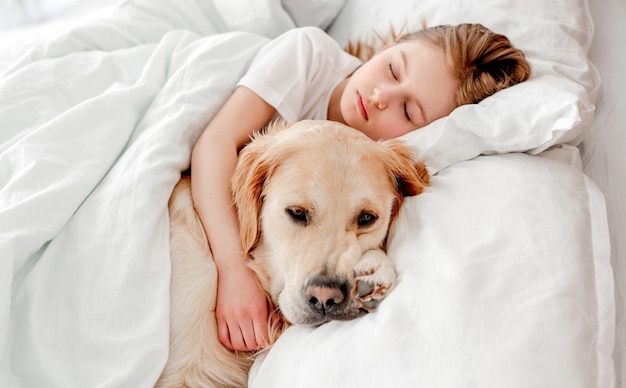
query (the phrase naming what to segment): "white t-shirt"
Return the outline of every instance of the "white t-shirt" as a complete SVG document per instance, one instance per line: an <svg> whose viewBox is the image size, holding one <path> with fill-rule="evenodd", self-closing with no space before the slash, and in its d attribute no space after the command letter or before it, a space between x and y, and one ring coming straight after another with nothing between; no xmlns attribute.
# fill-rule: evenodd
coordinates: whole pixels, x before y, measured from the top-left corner
<svg viewBox="0 0 626 388"><path fill-rule="evenodd" d="M250 89L275 108L281 117L290 122L306 119L326 119L329 101L335 87L362 64L360 60L342 50L334 39L317 27L305 27L289 30L273 40L260 49L247 71L238 84Z"/></svg>

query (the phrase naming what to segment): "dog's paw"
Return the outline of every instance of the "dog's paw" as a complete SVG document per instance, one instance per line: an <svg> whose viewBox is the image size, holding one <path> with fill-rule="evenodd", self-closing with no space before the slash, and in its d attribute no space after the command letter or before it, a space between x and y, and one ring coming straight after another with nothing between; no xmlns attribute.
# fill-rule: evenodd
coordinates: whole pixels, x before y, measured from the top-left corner
<svg viewBox="0 0 626 388"><path fill-rule="evenodd" d="M385 253L380 250L371 250L365 252L361 260L355 268L355 285L354 294L358 306L368 311L372 311L376 309L380 303L393 288L397 275L394 265Z"/></svg>

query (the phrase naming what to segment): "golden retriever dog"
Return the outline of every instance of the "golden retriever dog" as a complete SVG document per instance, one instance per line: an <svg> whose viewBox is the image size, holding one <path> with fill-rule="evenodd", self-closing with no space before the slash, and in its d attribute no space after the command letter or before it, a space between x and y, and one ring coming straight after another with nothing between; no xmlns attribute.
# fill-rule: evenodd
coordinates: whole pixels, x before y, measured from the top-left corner
<svg viewBox="0 0 626 388"><path fill-rule="evenodd" d="M338 123L327 121L303 121L293 124L275 123L259 134L241 151L232 182L232 189L239 220L243 246L249 257L249 265L255 272L271 303L288 324L320 325L330 320L349 320L374 310L395 285L396 270L384 251L388 231L404 197L419 194L429 183L429 176L423 163L414 160L410 149L399 140L373 141L358 131ZM170 355L157 386L168 387L220 387L245 386L254 354L228 351L218 340L215 312L217 274L206 237L192 204L189 178L183 178L175 188L170 200L172 277L171 292Z"/></svg>

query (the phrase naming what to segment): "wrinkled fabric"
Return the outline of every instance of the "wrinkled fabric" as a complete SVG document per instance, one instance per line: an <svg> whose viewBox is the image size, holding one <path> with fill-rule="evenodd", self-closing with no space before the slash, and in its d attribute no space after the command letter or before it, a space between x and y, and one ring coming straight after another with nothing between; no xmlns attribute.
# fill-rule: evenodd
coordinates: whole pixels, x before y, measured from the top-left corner
<svg viewBox="0 0 626 388"><path fill-rule="evenodd" d="M248 33L225 33L202 37L189 31L167 32L160 41L121 49L79 51L56 58L38 59L7 76L0 85L0 274L0 344L1 354L0 385L24 387L153 386L168 356L169 304L169 222L166 204L181 171L188 167L191 147L209 120L229 96L258 49L269 39Z"/></svg>

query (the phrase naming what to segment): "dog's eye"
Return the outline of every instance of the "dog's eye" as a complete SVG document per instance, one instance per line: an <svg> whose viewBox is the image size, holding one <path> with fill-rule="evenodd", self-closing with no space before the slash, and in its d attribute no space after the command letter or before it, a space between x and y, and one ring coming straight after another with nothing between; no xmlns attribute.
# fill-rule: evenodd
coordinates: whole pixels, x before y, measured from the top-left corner
<svg viewBox="0 0 626 388"><path fill-rule="evenodd" d="M308 224L309 218L308 214L306 210L300 207L291 207L286 209L286 211L293 220L306 224Z"/></svg>
<svg viewBox="0 0 626 388"><path fill-rule="evenodd" d="M357 217L357 222L359 226L366 226L371 224L376 221L378 217L375 215L371 213L367 212L363 212Z"/></svg>

